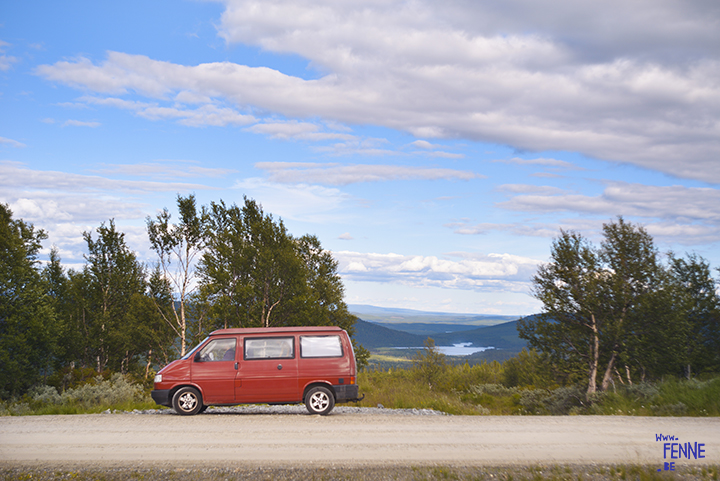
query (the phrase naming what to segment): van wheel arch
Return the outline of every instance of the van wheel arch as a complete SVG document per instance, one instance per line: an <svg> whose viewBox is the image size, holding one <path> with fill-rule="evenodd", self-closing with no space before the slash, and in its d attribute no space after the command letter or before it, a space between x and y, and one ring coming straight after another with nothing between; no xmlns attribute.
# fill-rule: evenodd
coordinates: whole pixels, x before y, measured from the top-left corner
<svg viewBox="0 0 720 481"><path fill-rule="evenodd" d="M315 382L307 385L304 390L302 402L305 402L305 400L309 391L316 387L323 387L328 389L332 394L335 401L337 399L337 395L332 385L328 383L324 382Z"/></svg>

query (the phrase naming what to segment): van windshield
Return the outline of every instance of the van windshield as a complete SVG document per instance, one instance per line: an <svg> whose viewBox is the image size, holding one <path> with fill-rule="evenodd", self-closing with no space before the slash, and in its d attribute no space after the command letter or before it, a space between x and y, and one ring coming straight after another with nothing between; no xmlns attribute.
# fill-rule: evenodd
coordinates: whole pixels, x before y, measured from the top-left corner
<svg viewBox="0 0 720 481"><path fill-rule="evenodd" d="M206 336L206 338L195 346L192 350L188 352L183 356L180 358L183 360L190 358L198 349L200 347L210 338Z"/></svg>

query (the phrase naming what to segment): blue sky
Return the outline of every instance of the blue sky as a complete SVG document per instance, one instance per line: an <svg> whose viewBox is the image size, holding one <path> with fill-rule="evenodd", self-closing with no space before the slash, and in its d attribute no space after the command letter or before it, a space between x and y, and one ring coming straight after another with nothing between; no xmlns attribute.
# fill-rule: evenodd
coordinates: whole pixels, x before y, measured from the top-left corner
<svg viewBox="0 0 720 481"><path fill-rule="evenodd" d="M647 228L662 252L696 252L720 267L720 4L714 1L518 0L481 2L270 0L115 2L4 2L0 9L0 197L21 218L49 232L45 253L55 244L66 267L81 267L85 245L81 236L112 217L143 261L154 263L144 226L146 217L167 206L173 212L176 195L194 193L202 204L218 201L241 203L244 195L257 200L295 235L315 234L338 261L348 303L452 312L515 315L535 313L540 305L530 296L530 280L538 264L547 261L553 237L562 229L576 229L597 243L602 225L620 215Z"/></svg>

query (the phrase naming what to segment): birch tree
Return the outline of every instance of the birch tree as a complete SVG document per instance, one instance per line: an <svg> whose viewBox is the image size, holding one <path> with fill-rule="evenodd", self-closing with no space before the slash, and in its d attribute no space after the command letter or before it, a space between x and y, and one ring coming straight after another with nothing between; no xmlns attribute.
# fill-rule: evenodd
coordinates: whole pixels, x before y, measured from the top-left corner
<svg viewBox="0 0 720 481"><path fill-rule="evenodd" d="M158 305L157 310L172 328L180 340L180 355L184 355L187 349L188 325L188 302L196 287L195 266L205 246L205 230L207 215L204 209L198 211L194 194L184 197L177 195L177 203L179 223L171 223L171 215L166 207L153 220L150 216L146 219L147 229L151 246L158 256L160 269L163 275L171 284L177 303L173 302L170 316Z"/></svg>
<svg viewBox="0 0 720 481"><path fill-rule="evenodd" d="M533 279L533 295L544 304L540 316L525 319L519 323L519 335L528 340L529 346L549 354L557 364L572 372L586 374L588 399L597 389L598 376L602 376L599 389L606 390L617 375L617 364L622 361L630 380L629 363L635 362L634 356L640 353L633 338L645 330L663 329L664 317L653 317L648 309L650 297L660 289L661 273L653 240L642 227L631 224L619 217L617 221L603 225L604 238L599 249L578 233L563 231L553 243L550 262L541 266Z"/></svg>
<svg viewBox="0 0 720 481"><path fill-rule="evenodd" d="M259 327L313 325L337 325L351 332L356 318L348 313L343 299L344 291L341 280L337 273L337 263L329 252L325 251L316 237L308 235L296 238L289 234L282 220L275 220L271 214L265 213L260 205L253 200L245 198L242 208L236 205L228 206L224 202L212 203L209 212L208 244L200 263L201 296L214 327Z"/></svg>

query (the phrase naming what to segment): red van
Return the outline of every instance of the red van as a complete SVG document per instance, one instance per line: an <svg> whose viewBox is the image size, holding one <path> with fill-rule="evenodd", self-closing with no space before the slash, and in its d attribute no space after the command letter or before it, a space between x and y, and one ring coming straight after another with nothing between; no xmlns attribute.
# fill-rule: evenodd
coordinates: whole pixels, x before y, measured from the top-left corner
<svg viewBox="0 0 720 481"><path fill-rule="evenodd" d="M304 403L310 413L324 415L329 413L337 402L357 401L359 392L356 380L357 367L352 345L347 332L338 327L289 327L275 328L220 329L215 331L182 358L167 365L156 375L152 398L158 404L171 407L180 415L193 415L204 411L208 405Z"/></svg>

